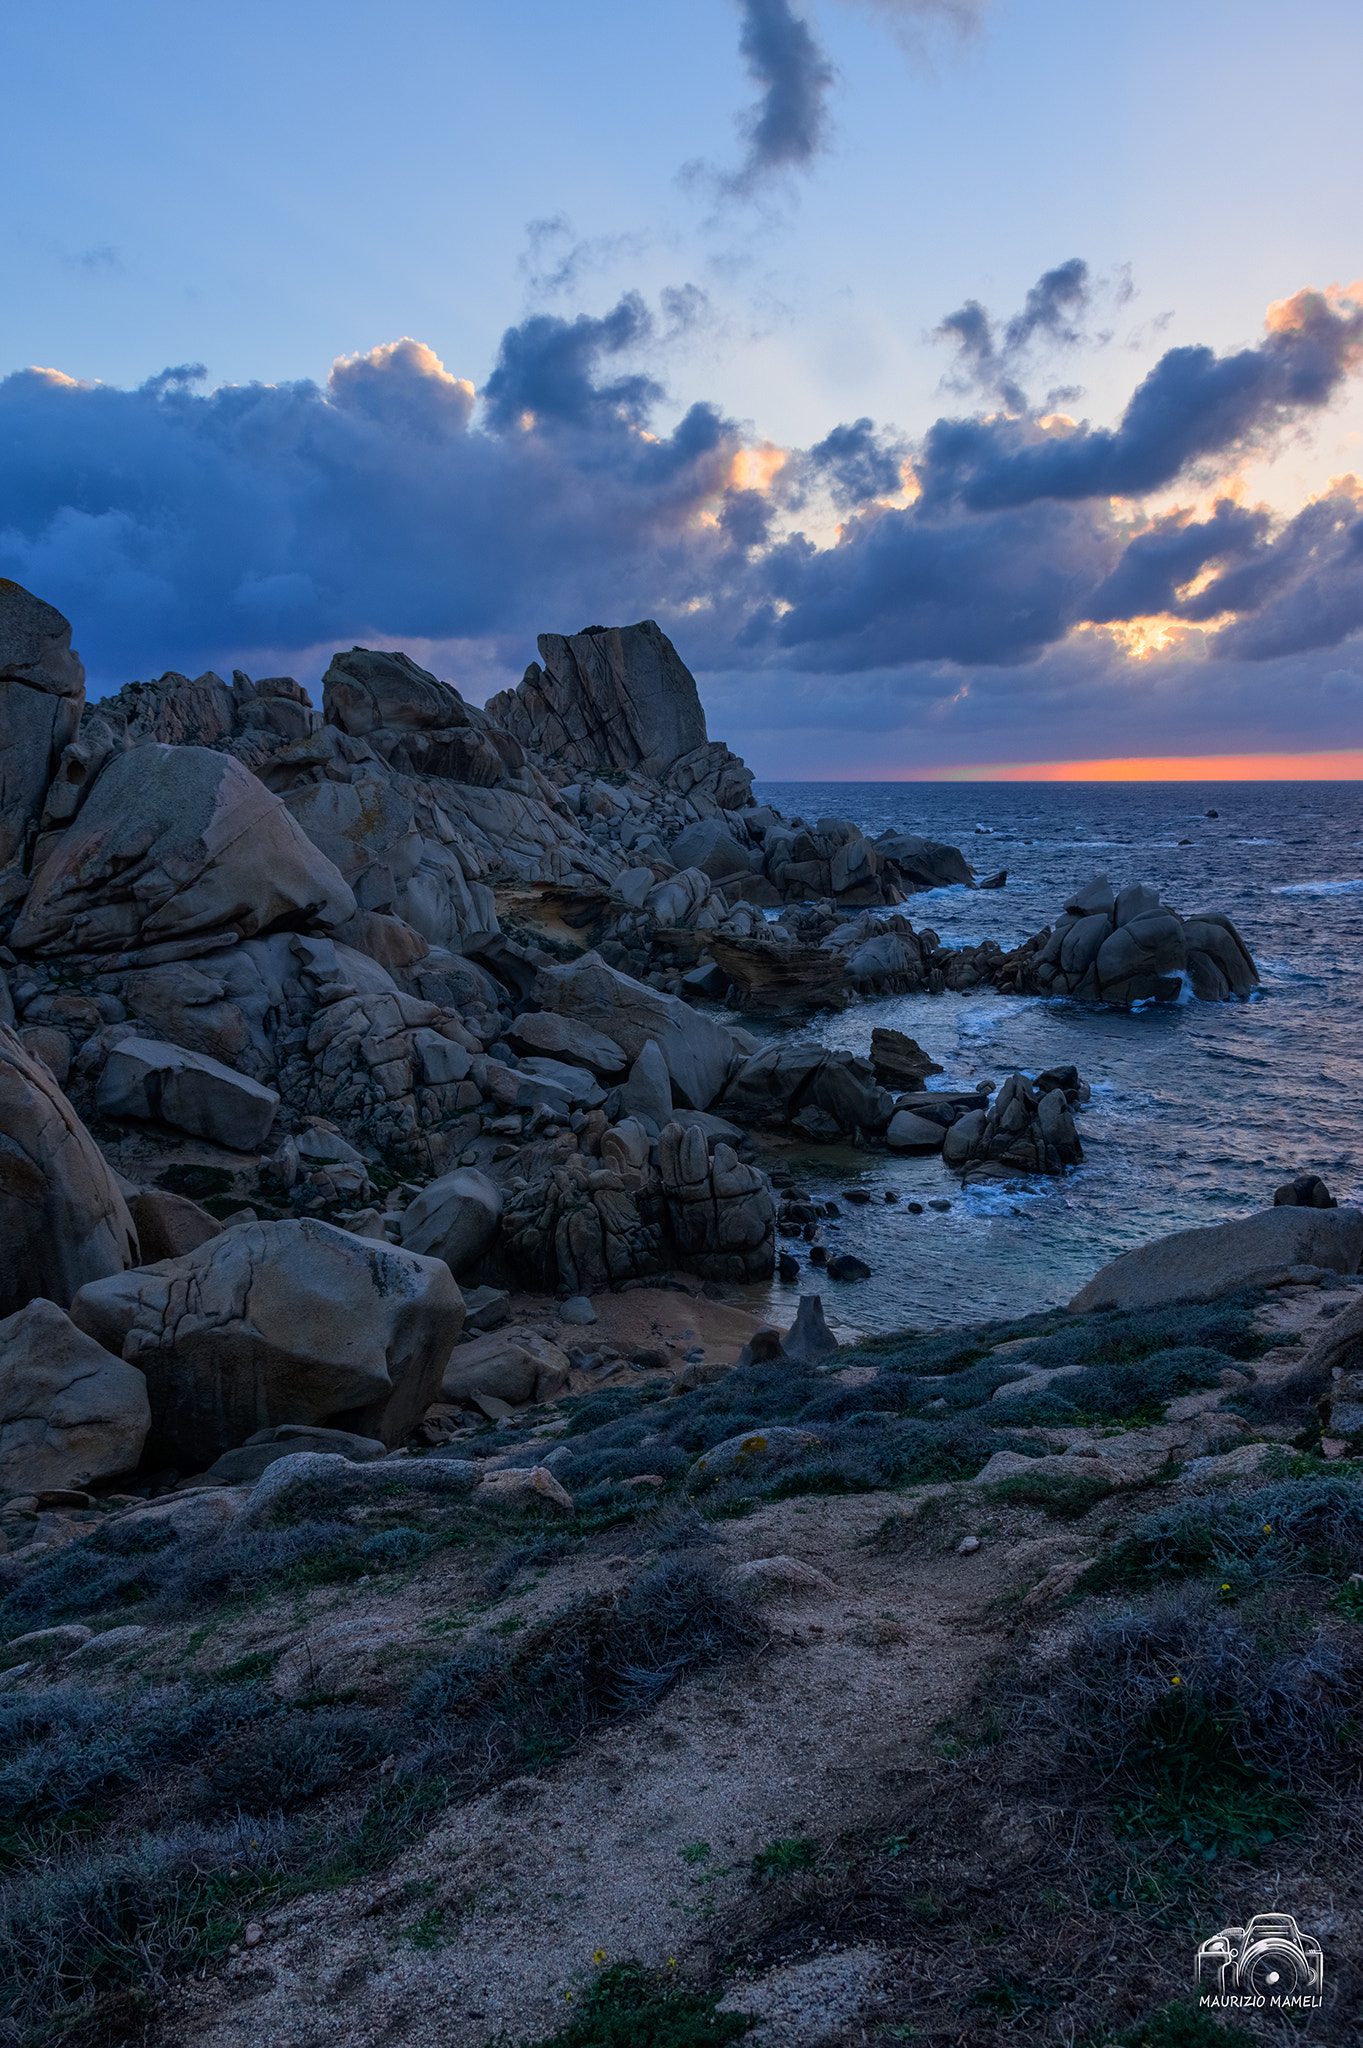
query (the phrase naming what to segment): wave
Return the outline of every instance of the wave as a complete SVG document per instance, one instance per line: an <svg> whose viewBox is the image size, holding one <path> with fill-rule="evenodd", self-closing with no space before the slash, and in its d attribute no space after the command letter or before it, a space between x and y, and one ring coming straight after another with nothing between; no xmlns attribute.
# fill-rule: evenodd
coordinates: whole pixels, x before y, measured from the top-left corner
<svg viewBox="0 0 1363 2048"><path fill-rule="evenodd" d="M1275 895L1288 896L1318 896L1327 897L1363 893L1363 878L1353 878L1344 880L1314 881L1273 886L1271 893Z"/></svg>

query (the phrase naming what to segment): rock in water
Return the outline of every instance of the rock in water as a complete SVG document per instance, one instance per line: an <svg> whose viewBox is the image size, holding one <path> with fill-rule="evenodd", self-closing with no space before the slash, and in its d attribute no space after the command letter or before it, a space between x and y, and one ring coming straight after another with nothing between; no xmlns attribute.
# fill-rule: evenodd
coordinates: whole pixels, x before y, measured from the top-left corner
<svg viewBox="0 0 1363 2048"><path fill-rule="evenodd" d="M10 941L18 953L114 955L124 965L186 958L287 924L336 925L355 915L356 901L342 875L311 841L280 800L231 756L206 749L150 745L116 756L105 768L72 825L59 838L37 874Z"/></svg>
<svg viewBox="0 0 1363 2048"><path fill-rule="evenodd" d="M37 1299L0 1323L0 1497L59 1488L84 1488L89 1482L130 1472L137 1466L151 1423L144 1375L86 1335L52 1301Z"/></svg>
<svg viewBox="0 0 1363 2048"><path fill-rule="evenodd" d="M883 1027L874 1027L871 1034L870 1059L877 1081L883 1086L895 1091L903 1091L921 1086L925 1077L944 1071L914 1039L899 1031Z"/></svg>
<svg viewBox="0 0 1363 2048"><path fill-rule="evenodd" d="M322 1423L393 1444L410 1434L438 1393L441 1377L463 1323L463 1299L446 1265L312 1220L240 1225L225 1231L185 1257L87 1285L72 1304L72 1321L145 1373L155 1428L172 1441L180 1462L200 1470L262 1429L286 1423Z"/></svg>
<svg viewBox="0 0 1363 2048"><path fill-rule="evenodd" d="M1363 1211L1346 1207L1329 1210L1279 1206L1226 1224L1178 1232L1118 1256L1068 1303L1072 1313L1157 1307L1180 1301L1205 1301L1247 1286L1265 1284L1288 1277L1293 1269L1321 1269L1347 1274L1357 1273L1363 1252Z"/></svg>
<svg viewBox="0 0 1363 2048"><path fill-rule="evenodd" d="M78 738L84 699L84 668L70 645L71 626L61 613L11 580L0 577L0 872L22 866L30 835L39 823L48 789L64 749ZM12 902L24 887L17 876Z"/></svg>
<svg viewBox="0 0 1363 2048"><path fill-rule="evenodd" d="M826 1325L820 1295L801 1297L796 1321L783 1340L782 1349L785 1357L793 1362L810 1364L839 1350L838 1342Z"/></svg>
<svg viewBox="0 0 1363 2048"><path fill-rule="evenodd" d="M119 1273L138 1259L138 1247L131 1216L104 1158L47 1067L29 1055L13 1031L0 1026L0 1311L7 1315L38 1295L67 1307L78 1289L88 1282Z"/></svg>
<svg viewBox="0 0 1363 2048"><path fill-rule="evenodd" d="M106 1115L159 1121L213 1143L246 1153L261 1146L274 1120L279 1101L276 1092L201 1053L137 1036L125 1039L109 1054L97 1090L97 1107Z"/></svg>

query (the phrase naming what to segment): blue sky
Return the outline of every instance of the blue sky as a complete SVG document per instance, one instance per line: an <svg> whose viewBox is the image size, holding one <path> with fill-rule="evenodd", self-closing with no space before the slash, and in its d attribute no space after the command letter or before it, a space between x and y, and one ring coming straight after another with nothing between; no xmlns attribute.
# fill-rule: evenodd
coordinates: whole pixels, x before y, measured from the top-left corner
<svg viewBox="0 0 1363 2048"><path fill-rule="evenodd" d="M5 290L0 316L0 567L67 610L97 688L173 666L318 675L332 644L407 644L477 698L520 672L538 630L656 614L700 675L712 725L767 775L915 773L975 762L1355 746L1363 703L1363 530L1349 477L1363 468L1358 366L1360 11L1340 0L1135 0L1123 8L1050 0L674 0L285 6L12 5L7 20ZM1337 285L1344 296L1299 301L1265 333L1268 307ZM1151 376L1136 424L1105 441Z"/></svg>

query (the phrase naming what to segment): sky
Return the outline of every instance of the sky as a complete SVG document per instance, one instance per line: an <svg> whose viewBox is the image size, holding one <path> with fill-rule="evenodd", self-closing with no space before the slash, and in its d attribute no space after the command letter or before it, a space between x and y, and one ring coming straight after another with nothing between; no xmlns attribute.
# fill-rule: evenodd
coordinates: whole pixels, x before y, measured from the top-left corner
<svg viewBox="0 0 1363 2048"><path fill-rule="evenodd" d="M1360 774L1363 759L1363 238L1358 219L1363 12L1345 0L871 0L386 0L243 0L231 10L9 0L0 313L0 568L69 615L96 694L169 669L320 677L335 646L401 645L477 702L520 676L540 633L656 616L698 676L711 727L768 779L1013 775Z"/></svg>

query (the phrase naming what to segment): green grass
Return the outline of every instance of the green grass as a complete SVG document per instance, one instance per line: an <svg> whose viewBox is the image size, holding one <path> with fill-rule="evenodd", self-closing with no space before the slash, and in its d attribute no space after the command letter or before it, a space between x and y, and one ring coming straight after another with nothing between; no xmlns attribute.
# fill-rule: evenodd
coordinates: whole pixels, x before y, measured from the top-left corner
<svg viewBox="0 0 1363 2048"><path fill-rule="evenodd" d="M754 2016L716 2011L722 1992L694 1992L677 1985L671 1971L650 1972L632 1961L605 1968L581 1999L568 2022L543 2044L541 2048L709 2048L709 2044L736 2041L757 2025Z"/></svg>
<svg viewBox="0 0 1363 2048"><path fill-rule="evenodd" d="M1103 2034L1093 2039L1089 2048L1259 2048L1258 2038L1234 2023L1223 2026L1210 2015L1181 2000L1170 2002L1119 2035Z"/></svg>
<svg viewBox="0 0 1363 2048"><path fill-rule="evenodd" d="M1111 1494L1111 1482L1103 1475L1076 1472L1072 1477L1054 1473L1017 1473L991 1484L988 1490L990 1499L1000 1504L1038 1505L1053 1519L1068 1520L1079 1519Z"/></svg>
<svg viewBox="0 0 1363 2048"><path fill-rule="evenodd" d="M752 1871L758 1879L784 1877L812 1867L816 1859L819 1845L816 1840L808 1838L774 1839L752 1858Z"/></svg>
<svg viewBox="0 0 1363 2048"><path fill-rule="evenodd" d="M1173 1840L1210 1861L1223 1854L1254 1857L1279 1837L1295 1832L1303 1818L1303 1801L1278 1793L1268 1774L1246 1761L1235 1746L1233 1726L1199 1692L1171 1687L1169 1698L1145 1715L1129 1771L1141 1789L1113 1803L1114 1827L1118 1835L1154 1834Z"/></svg>
<svg viewBox="0 0 1363 2048"><path fill-rule="evenodd" d="M693 1865L707 1861L713 1853L709 1842L698 1840L685 1846L678 1852L682 1860L688 1864Z"/></svg>

